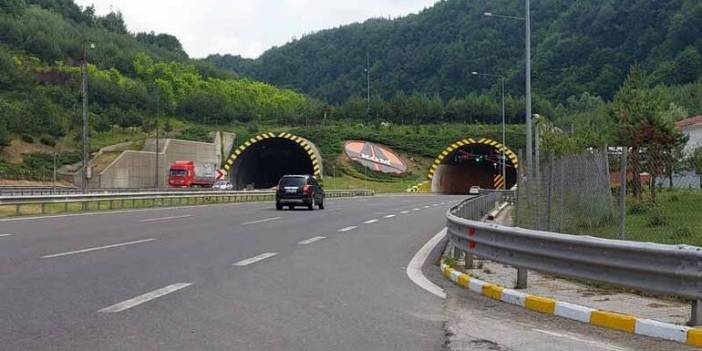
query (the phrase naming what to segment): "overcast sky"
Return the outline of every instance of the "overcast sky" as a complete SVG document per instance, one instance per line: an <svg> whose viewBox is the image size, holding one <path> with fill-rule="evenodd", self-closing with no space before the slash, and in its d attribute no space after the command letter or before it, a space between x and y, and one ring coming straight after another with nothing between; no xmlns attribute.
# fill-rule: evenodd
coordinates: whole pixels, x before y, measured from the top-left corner
<svg viewBox="0 0 702 351"><path fill-rule="evenodd" d="M154 31L158 33L169 33L177 36L190 56L198 58L215 53L241 55L245 57L254 58L270 47L283 45L294 37L298 38L307 33L350 23L363 21L372 17L395 17L417 12L432 5L437 0L235 0L227 1L201 0L76 0L80 6L95 5L98 15L103 15L113 10L122 12L129 30L133 32Z"/></svg>

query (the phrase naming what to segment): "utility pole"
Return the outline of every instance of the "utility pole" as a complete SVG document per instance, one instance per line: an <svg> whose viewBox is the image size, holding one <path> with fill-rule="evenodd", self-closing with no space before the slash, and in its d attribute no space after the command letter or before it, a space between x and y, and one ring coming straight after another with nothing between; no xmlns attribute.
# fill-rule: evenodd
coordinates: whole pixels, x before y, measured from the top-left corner
<svg viewBox="0 0 702 351"><path fill-rule="evenodd" d="M531 70L531 35L530 12L530 0L525 0L526 46L526 120L527 138L526 142L527 154L527 161L528 173L533 175L532 169L534 169L533 157L532 136L533 131L532 122Z"/></svg>
<svg viewBox="0 0 702 351"><path fill-rule="evenodd" d="M502 128L502 141L503 147L501 151L501 161L502 171L501 169L502 177L504 182L503 187L506 191L507 182L506 175L506 159L505 150L507 145L506 142L506 128L505 105L505 77L501 75L482 73L474 71L470 73L475 76L481 76L497 78L500 80L501 86L501 106Z"/></svg>
<svg viewBox="0 0 702 351"><path fill-rule="evenodd" d="M370 58L368 50L366 53L367 58L366 63L366 69L365 69L367 81L367 107L366 116L367 124L370 120Z"/></svg>
<svg viewBox="0 0 702 351"><path fill-rule="evenodd" d="M89 140L88 117L88 95L87 88L88 90L87 53L87 42L84 41L82 49L81 78L82 111L82 164L83 162L82 176L81 189L83 193L87 193L89 188L90 168ZM92 48L95 45L90 44Z"/></svg>
<svg viewBox="0 0 702 351"><path fill-rule="evenodd" d="M502 106L502 144L503 144L501 157L502 161L502 170L503 186L504 190L507 190L506 165L506 157L505 153L506 145L506 131L505 108L505 78L500 76L501 80Z"/></svg>
<svg viewBox="0 0 702 351"><path fill-rule="evenodd" d="M159 132L158 125L159 127L160 107L160 91L157 87L156 104L157 110L156 114L155 125L156 143L155 152L155 188L159 188L160 185L159 180Z"/></svg>

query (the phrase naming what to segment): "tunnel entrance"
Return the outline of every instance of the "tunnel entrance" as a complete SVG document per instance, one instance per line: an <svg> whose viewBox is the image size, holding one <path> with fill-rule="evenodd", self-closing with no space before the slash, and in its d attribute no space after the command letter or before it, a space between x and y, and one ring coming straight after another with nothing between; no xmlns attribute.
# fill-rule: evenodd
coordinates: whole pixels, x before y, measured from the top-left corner
<svg viewBox="0 0 702 351"><path fill-rule="evenodd" d="M452 145L442 152L436 160L429 174L432 184L432 192L451 194L468 194L471 186L478 186L482 189L495 189L510 188L516 185L518 161L516 155L510 150L499 143L488 139L481 139L477 142L472 139L466 139ZM501 157L504 148L506 163L506 180L502 175Z"/></svg>
<svg viewBox="0 0 702 351"><path fill-rule="evenodd" d="M308 142L303 139L287 134L291 137L283 136L279 137L271 134L266 134L252 139L238 148L224 165L225 170L229 172L229 177L234 189L268 189L277 185L280 178L287 174L310 174L319 178L321 174L319 163L315 154Z"/></svg>

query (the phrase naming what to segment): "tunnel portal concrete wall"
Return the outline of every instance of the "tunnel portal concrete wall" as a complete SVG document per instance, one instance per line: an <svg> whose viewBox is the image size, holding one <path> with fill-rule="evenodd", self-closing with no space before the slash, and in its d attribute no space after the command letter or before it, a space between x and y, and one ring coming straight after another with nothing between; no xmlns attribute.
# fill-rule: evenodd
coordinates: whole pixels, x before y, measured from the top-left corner
<svg viewBox="0 0 702 351"><path fill-rule="evenodd" d="M94 176L90 182L91 188L146 188L153 187L155 183L156 172L155 165L156 161L155 148L155 142L151 140L145 144L150 151L125 151L99 174ZM174 139L165 139L159 142L159 147L162 149L158 156L159 187L167 187L168 172L170 164L179 160L191 160L209 163L214 163L219 166L221 161L221 143L208 143ZM216 141L222 139L216 138Z"/></svg>

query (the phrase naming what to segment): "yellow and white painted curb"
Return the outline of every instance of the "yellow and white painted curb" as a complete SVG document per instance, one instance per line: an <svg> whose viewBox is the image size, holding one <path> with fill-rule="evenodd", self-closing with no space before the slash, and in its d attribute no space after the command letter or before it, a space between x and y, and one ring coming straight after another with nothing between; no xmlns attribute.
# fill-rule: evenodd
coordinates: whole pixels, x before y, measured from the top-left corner
<svg viewBox="0 0 702 351"><path fill-rule="evenodd" d="M455 270L441 261L441 268L442 274L460 286L487 297L538 312L553 315L602 327L647 336L665 339L696 346L702 346L702 329L693 328L646 319L638 318L634 316L596 309L560 301L545 297L533 295L506 288L471 277L467 274Z"/></svg>

